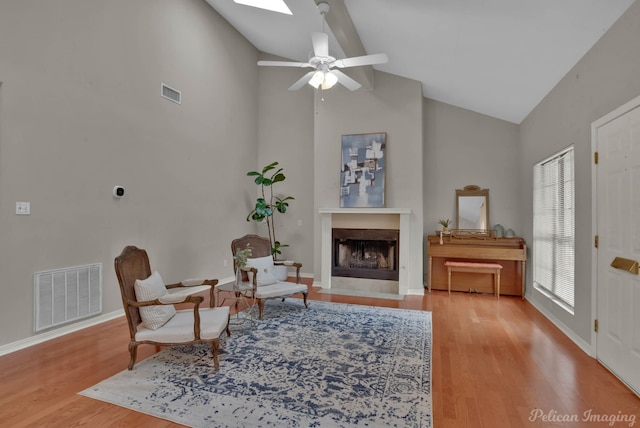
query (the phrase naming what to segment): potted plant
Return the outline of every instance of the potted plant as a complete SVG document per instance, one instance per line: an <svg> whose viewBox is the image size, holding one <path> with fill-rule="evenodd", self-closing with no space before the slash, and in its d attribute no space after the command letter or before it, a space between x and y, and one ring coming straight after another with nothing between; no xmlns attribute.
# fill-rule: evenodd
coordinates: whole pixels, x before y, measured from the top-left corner
<svg viewBox="0 0 640 428"><path fill-rule="evenodd" d="M246 174L249 176L255 177L254 182L260 187L261 195L257 200L254 209L247 215L247 221L253 220L259 222L265 222L268 230L268 235L271 245L271 254L276 261L278 256L282 254L281 249L289 246L277 240L276 235L275 224L273 216L276 212L285 213L289 205L288 201L296 199L291 196L280 197L274 195L273 185L276 183L284 181L286 177L283 172L283 168L278 168L278 162L274 162L267 165L260 171L251 171Z"/></svg>
<svg viewBox="0 0 640 428"><path fill-rule="evenodd" d="M242 270L246 267L248 259L252 254L252 250L248 243L246 249L237 250L235 255L233 257L236 267L236 277L235 288L239 287L242 282Z"/></svg>
<svg viewBox="0 0 640 428"><path fill-rule="evenodd" d="M441 219L437 221L442 227L442 231L444 232L448 232L451 221L450 219Z"/></svg>

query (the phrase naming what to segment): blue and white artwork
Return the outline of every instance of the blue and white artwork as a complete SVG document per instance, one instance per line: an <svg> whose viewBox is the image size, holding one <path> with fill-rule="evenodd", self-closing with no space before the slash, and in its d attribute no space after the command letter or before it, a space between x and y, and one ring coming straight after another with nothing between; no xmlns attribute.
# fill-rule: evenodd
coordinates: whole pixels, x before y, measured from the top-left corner
<svg viewBox="0 0 640 428"><path fill-rule="evenodd" d="M385 207L384 197L385 181L385 161L386 133L370 133L368 134L351 134L342 136L342 152L340 204L340 208L359 207Z"/></svg>

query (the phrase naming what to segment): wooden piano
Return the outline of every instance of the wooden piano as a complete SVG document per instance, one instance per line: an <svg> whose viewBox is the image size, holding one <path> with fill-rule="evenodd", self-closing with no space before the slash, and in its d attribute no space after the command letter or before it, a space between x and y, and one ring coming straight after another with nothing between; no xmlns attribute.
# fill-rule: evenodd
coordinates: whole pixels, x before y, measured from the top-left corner
<svg viewBox="0 0 640 428"><path fill-rule="evenodd" d="M468 236L462 238L449 234L441 237L436 235L427 236L428 278L427 285L429 289L448 290L448 272L444 264L447 260L456 261L498 263L502 265L500 295L524 296L525 290L526 246L523 238L501 238ZM493 293L494 287L492 275L466 272L455 272L455 278L452 282L452 291L470 291L482 293Z"/></svg>

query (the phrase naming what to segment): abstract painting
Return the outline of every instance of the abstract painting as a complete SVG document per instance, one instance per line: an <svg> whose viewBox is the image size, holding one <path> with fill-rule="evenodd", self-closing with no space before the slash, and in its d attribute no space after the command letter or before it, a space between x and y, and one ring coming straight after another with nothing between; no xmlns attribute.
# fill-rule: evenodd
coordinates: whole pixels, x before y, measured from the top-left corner
<svg viewBox="0 0 640 428"><path fill-rule="evenodd" d="M386 133L369 133L367 134L351 134L342 136L342 152L340 184L341 188L340 197L340 208L359 207L376 208L385 206L385 165Z"/></svg>

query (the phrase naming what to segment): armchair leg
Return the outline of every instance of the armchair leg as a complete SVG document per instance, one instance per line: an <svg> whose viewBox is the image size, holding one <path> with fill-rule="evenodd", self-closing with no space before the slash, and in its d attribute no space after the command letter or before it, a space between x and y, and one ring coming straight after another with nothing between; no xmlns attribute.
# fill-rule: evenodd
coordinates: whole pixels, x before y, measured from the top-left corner
<svg viewBox="0 0 640 428"><path fill-rule="evenodd" d="M264 299L257 299L259 314L258 318L259 320L263 320L263 313L265 301Z"/></svg>
<svg viewBox="0 0 640 428"><path fill-rule="evenodd" d="M128 366L128 370L132 370L136 361L137 355L137 346L138 346L136 342L131 341L129 344L129 350L131 358Z"/></svg>
<svg viewBox="0 0 640 428"><path fill-rule="evenodd" d="M218 342L219 341L215 340L211 343L212 350L212 354L214 363L214 367L216 371L219 370L218 350L219 346Z"/></svg>
<svg viewBox="0 0 640 428"><path fill-rule="evenodd" d="M307 308L308 310L307 297L308 293L306 292L301 293L303 294L303 300L305 308Z"/></svg>

